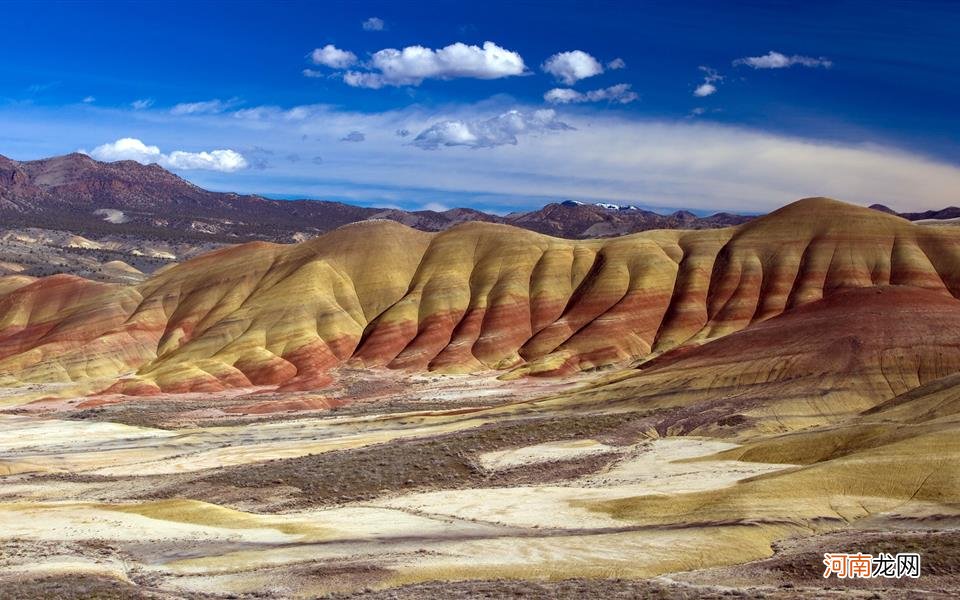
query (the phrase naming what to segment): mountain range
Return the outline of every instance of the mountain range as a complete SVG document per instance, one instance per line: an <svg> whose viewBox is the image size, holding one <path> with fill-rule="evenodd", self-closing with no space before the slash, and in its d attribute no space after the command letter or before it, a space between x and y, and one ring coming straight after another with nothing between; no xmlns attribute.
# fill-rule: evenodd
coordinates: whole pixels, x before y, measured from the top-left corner
<svg viewBox="0 0 960 600"><path fill-rule="evenodd" d="M77 153L40 160L19 162L0 156L0 216L7 227L40 227L90 235L130 234L166 240L179 239L232 242L258 239L279 242L299 241L353 222L378 219L392 220L423 231L440 231L467 220L508 224L555 236L573 238L603 237L659 228L697 229L729 226L745 222L751 217L722 213L703 218L681 210L665 216L651 211L606 204L588 204L572 201L554 202L538 210L499 216L464 207L443 211L372 208L322 200L276 200L260 196L206 191L155 164L145 165L132 161L99 162L86 155Z"/></svg>

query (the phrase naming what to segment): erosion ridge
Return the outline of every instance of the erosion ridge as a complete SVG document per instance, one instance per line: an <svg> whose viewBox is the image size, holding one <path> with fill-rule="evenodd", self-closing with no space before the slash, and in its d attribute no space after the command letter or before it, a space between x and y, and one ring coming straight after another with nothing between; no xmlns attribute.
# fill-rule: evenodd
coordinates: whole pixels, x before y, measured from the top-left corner
<svg viewBox="0 0 960 600"><path fill-rule="evenodd" d="M823 198L804 199L742 226L711 230L656 230L610 239L565 240L497 224L465 223L440 233L425 233L388 221L353 224L306 242L290 245L254 242L211 252L164 271L135 286L96 283L61 274L10 288L0 298L0 383L108 381L98 390L131 394L219 390L255 385L291 390L319 388L329 383L329 370L339 364L448 372L500 369L516 374L553 375L649 358L725 336L810 303L855 288L907 286L951 302L960 292L960 237L946 228L922 228L897 217Z"/></svg>

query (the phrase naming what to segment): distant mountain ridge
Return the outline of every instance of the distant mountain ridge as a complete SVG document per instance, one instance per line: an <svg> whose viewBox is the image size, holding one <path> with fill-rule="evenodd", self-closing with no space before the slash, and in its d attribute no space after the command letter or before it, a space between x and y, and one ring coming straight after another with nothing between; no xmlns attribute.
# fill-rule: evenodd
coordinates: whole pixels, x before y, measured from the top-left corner
<svg viewBox="0 0 960 600"><path fill-rule="evenodd" d="M899 213L882 204L872 204L869 208L882 212L904 218L910 221L935 220L947 220L960 218L960 207L952 206L937 210L929 210L921 212L915 212Z"/></svg>
<svg viewBox="0 0 960 600"><path fill-rule="evenodd" d="M554 236L574 239L620 235L650 229L697 229L721 227L744 223L751 217L722 213L702 218L683 210L666 216L631 205L591 204L569 201L548 204L539 210L500 216L468 208L456 208L444 211L411 211L356 206L338 202L315 200L273 200L261 196L207 191L154 164L144 165L133 161L99 162L84 154L77 153L33 161L15 161L0 155L0 216L6 226L37 227L70 231L82 234L130 234L147 237L236 241L263 240L279 242L299 241L350 223L374 219L392 220L423 231L441 231L464 221L503 223Z"/></svg>

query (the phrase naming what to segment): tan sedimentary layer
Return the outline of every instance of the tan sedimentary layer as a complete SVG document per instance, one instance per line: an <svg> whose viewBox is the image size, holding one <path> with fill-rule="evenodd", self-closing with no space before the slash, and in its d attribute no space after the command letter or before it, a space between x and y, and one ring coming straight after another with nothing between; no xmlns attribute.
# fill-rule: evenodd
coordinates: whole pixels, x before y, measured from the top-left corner
<svg viewBox="0 0 960 600"><path fill-rule="evenodd" d="M64 276L41 279L0 294L0 383L75 382L102 377L106 391L137 394L221 390L232 386L269 385L288 390L319 388L329 383L329 369L340 364L451 372L502 369L518 374L558 374L644 358L729 335L791 310L854 288L902 286L928 294L905 303L939 297L951 302L960 291L960 234L944 228L923 228L896 217L826 199L806 199L737 228L701 231L653 231L611 239L570 241L491 223L467 223L437 234L419 232L389 221L351 225L295 246L253 243L215 251L160 273L138 286L104 285Z"/></svg>

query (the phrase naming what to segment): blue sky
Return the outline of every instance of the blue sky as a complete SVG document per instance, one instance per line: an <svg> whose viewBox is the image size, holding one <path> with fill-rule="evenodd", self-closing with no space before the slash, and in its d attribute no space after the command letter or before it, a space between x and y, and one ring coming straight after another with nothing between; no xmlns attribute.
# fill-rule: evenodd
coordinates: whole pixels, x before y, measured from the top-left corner
<svg viewBox="0 0 960 600"><path fill-rule="evenodd" d="M81 150L105 160L124 158L160 163L203 187L288 197L314 197L407 208L473 206L499 212L528 209L562 198L630 203L665 209L764 211L803 196L826 195L861 203L882 202L907 210L960 203L960 43L956 34L960 5L953 2L550 2L110 3L5 3L0 58L0 154L23 160Z"/></svg>

